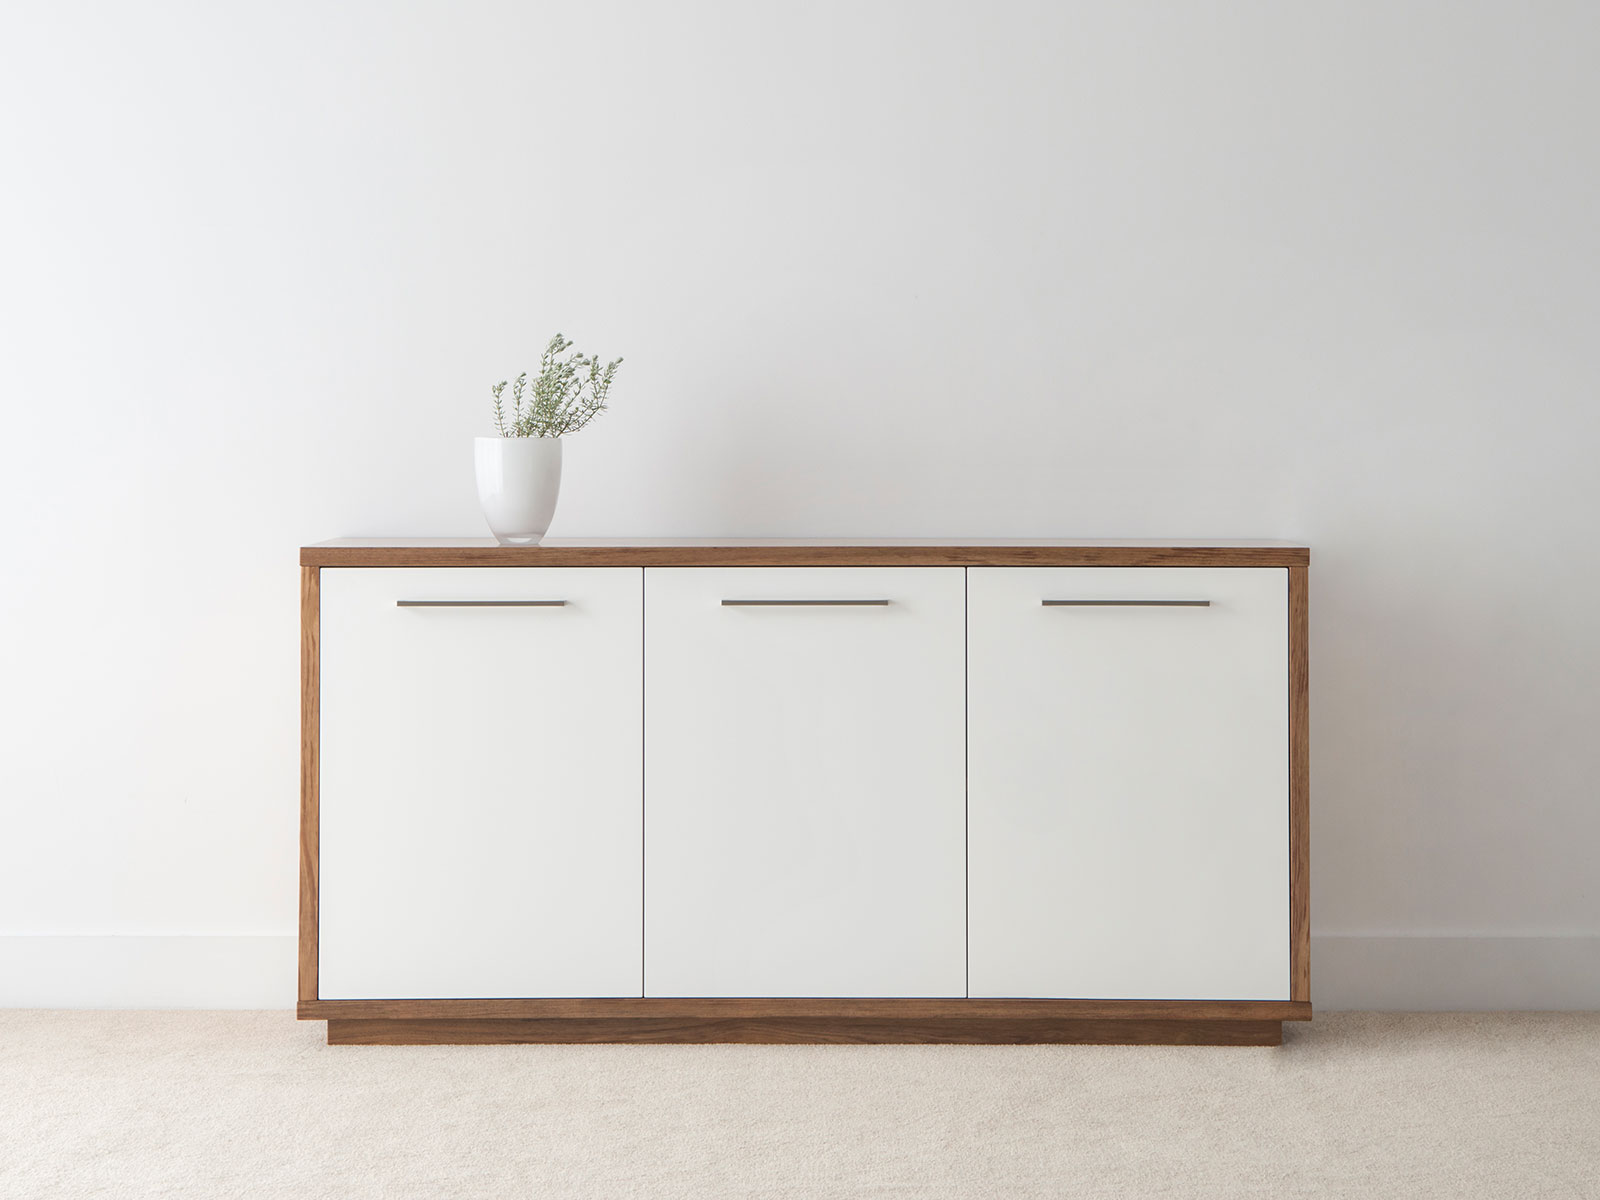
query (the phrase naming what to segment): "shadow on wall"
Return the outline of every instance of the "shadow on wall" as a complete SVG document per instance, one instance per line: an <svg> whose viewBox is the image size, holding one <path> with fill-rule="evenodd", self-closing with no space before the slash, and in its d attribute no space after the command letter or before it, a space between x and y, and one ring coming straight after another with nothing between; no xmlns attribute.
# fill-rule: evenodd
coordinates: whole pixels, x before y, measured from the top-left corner
<svg viewBox="0 0 1600 1200"><path fill-rule="evenodd" d="M822 538L1031 536L1032 491L1007 492L971 469L971 449L934 427L898 430L867 427L874 421L892 421L893 414L845 416L796 401L791 388L757 386L726 400L709 426L684 452L697 468L681 495L681 528L696 535ZM999 501L1010 513L1006 527L998 530L983 510ZM1008 485L1017 481L1017 472L990 461ZM996 447L994 453L1014 453L1014 447Z"/></svg>
<svg viewBox="0 0 1600 1200"><path fill-rule="evenodd" d="M825 536L829 524L847 528L844 521L830 516L848 507L840 495L851 490L847 480L858 473L859 464L851 459L843 440L809 428L791 418L794 407L780 389L757 389L727 400L694 453L703 467L687 500L686 524L697 530L714 531L727 536ZM808 497L805 508L796 507L796 497Z"/></svg>
<svg viewBox="0 0 1600 1200"><path fill-rule="evenodd" d="M1314 543L1311 594L1313 929L1327 934L1557 937L1590 931L1600 920L1600 891L1592 887L1592 847L1600 841L1600 807L1591 803L1600 763L1600 695L1590 682L1600 673L1600 644L1582 587L1562 588L1560 563L1523 548L1468 544L1460 531L1400 544L1392 533L1367 530ZM1522 554L1541 560L1522 569L1505 559Z"/></svg>

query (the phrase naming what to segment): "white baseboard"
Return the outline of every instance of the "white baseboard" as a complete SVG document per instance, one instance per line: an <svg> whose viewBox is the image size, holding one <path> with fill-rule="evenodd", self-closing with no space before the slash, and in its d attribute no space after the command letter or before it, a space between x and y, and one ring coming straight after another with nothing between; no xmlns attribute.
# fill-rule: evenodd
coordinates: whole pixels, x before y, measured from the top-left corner
<svg viewBox="0 0 1600 1200"><path fill-rule="evenodd" d="M45 936L0 936L0 1007L146 1009L288 1009L295 1001L296 945L293 935L239 936ZM1352 936L1319 934L1312 942L1313 1001L1319 1009L1411 1011L1600 1010L1600 937Z"/></svg>
<svg viewBox="0 0 1600 1200"><path fill-rule="evenodd" d="M296 999L297 942L293 935L25 936L0 936L0 1007L100 1009L292 1009Z"/></svg>
<svg viewBox="0 0 1600 1200"><path fill-rule="evenodd" d="M1311 959L1313 1004L1327 1010L1429 1011L1600 1010L1600 936L1369 936L1313 935Z"/></svg>

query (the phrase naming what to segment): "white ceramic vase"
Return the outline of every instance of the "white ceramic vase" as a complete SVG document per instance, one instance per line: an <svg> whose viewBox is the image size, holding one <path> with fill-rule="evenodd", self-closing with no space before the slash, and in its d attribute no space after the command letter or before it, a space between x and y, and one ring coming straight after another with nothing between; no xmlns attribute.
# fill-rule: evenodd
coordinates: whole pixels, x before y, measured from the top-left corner
<svg viewBox="0 0 1600 1200"><path fill-rule="evenodd" d="M562 442L560 438L523 437L476 437L475 460L477 486L481 509L494 536L503 545L536 545L547 531L558 501L562 463Z"/></svg>

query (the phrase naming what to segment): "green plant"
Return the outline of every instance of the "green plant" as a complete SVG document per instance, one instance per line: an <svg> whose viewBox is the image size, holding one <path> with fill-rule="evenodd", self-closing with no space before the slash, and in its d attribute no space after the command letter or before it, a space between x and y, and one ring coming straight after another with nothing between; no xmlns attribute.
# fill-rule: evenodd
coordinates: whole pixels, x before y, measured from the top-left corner
<svg viewBox="0 0 1600 1200"><path fill-rule="evenodd" d="M511 408L508 414L503 397L508 381L501 381L491 387L496 431L503 437L558 437L577 432L607 407L605 400L621 358L602 365L600 359L575 352L563 359L562 355L574 345L558 332L548 343L541 358L539 374L531 381L524 371L511 384Z"/></svg>

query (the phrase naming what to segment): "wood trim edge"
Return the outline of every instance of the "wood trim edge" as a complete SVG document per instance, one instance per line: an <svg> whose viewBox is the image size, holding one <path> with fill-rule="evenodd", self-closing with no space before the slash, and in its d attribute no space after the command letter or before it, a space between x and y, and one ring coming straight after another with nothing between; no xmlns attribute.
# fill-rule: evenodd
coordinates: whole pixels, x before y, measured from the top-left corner
<svg viewBox="0 0 1600 1200"><path fill-rule="evenodd" d="M296 1011L302 1020L626 1020L816 1019L844 1021L858 1019L905 1020L1278 1020L1305 1021L1313 1018L1310 1002L1272 1001L895 998L634 998L575 998L302 1000Z"/></svg>
<svg viewBox="0 0 1600 1200"><path fill-rule="evenodd" d="M710 1020L810 1017L829 1020L864 1019L868 1011L884 1020L977 1018L974 1005L994 1010L993 1019L1019 1020L1036 1006L1050 1006L1038 1019L1119 1020L1263 1020L1264 1006L1287 1009L1272 1016L1276 1020L1310 1020L1309 824L1308 568L1288 567L1290 776L1289 782L1290 1002L1007 1000L688 1000L656 999L622 1000L319 1000L318 935L320 702L320 566L306 561L310 547L301 554L301 761L298 1018L314 1020L600 1020L617 1005L637 1005L636 1019ZM960 1011L928 1008L947 1005L961 1005ZM524 565L502 561L494 565Z"/></svg>
<svg viewBox="0 0 1600 1200"><path fill-rule="evenodd" d="M769 546L669 547L656 546L412 547L312 546L300 549L300 564L309 567L451 567L638 566L1111 566L1286 567L1304 566L1309 560L1308 548L1267 546L967 546L956 544L941 546Z"/></svg>
<svg viewBox="0 0 1600 1200"><path fill-rule="evenodd" d="M763 1018L674 1019L637 1018L629 1019L387 1020L330 1020L326 1036L330 1045L592 1043L939 1044L1152 1044L1276 1046L1283 1040L1281 1022L1270 1020L1139 1020L962 1018L938 1020Z"/></svg>
<svg viewBox="0 0 1600 1200"><path fill-rule="evenodd" d="M1289 831L1290 945L1290 997L1297 1001L1310 1002L1309 837L1309 620L1308 567L1294 567L1289 569Z"/></svg>
<svg viewBox="0 0 1600 1200"><path fill-rule="evenodd" d="M301 1004L316 1002L319 993L318 910L320 843L320 580L317 566L301 567L301 704L300 857L298 969L298 998Z"/></svg>

